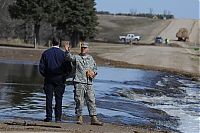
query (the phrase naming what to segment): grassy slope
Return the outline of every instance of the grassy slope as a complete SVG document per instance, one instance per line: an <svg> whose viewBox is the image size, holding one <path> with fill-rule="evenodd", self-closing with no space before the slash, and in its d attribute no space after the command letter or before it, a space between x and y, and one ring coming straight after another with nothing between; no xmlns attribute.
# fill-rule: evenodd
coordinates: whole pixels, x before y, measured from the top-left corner
<svg viewBox="0 0 200 133"><path fill-rule="evenodd" d="M97 40L114 41L118 41L118 36L121 35L125 35L128 33L134 33L141 36L143 41L152 41L153 38L157 35L168 25L170 21L158 20L156 20L148 18L139 17L121 16L103 15L98 15L99 19L98 21L99 23L98 30L99 28L99 33L97 36Z"/></svg>

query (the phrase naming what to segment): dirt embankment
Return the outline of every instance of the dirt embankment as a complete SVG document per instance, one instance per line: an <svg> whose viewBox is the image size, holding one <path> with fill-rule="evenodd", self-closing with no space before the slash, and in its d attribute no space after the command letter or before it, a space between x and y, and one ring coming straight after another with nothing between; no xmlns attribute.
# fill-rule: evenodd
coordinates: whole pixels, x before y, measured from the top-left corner
<svg viewBox="0 0 200 133"><path fill-rule="evenodd" d="M171 40L172 41L173 41L177 40L176 36L176 34L180 28L186 28L189 32L189 42L191 43L200 44L199 37L200 37L199 34L200 29L199 26L200 21L199 20L185 19L174 19L170 21L172 22L158 35L164 38L167 38ZM178 43L177 41L175 42Z"/></svg>
<svg viewBox="0 0 200 133"><path fill-rule="evenodd" d="M125 52L117 53L108 53L100 54L99 56L103 58L111 60L124 62L130 64L131 64L137 68L143 68L155 70L160 70L167 71L175 73L181 73L185 75L194 75L199 76L199 57L195 55L190 55L185 48L165 47L153 46L133 46L123 51Z"/></svg>

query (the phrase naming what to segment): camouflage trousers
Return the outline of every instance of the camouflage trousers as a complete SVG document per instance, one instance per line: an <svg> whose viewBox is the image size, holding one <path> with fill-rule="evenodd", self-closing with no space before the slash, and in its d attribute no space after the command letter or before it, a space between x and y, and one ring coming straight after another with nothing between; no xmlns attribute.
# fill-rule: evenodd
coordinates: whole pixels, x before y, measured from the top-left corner
<svg viewBox="0 0 200 133"><path fill-rule="evenodd" d="M92 85L85 84L81 83L75 83L74 86L74 98L76 105L75 109L75 113L77 116L81 116L82 114L82 109L84 105L84 101L85 99L86 103L89 113L90 116L97 115L96 113L95 96L94 90L92 86Z"/></svg>

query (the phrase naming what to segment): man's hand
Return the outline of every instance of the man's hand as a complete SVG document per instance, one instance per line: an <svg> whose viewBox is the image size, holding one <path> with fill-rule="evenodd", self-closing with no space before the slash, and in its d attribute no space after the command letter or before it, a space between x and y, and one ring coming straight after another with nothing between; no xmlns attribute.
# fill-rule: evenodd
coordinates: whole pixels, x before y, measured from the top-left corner
<svg viewBox="0 0 200 133"><path fill-rule="evenodd" d="M64 43L64 47L66 51L70 51L70 46L68 41L65 41Z"/></svg>
<svg viewBox="0 0 200 133"><path fill-rule="evenodd" d="M86 76L89 78L94 78L96 74L95 73L95 72L91 70L87 70L89 71L86 71Z"/></svg>

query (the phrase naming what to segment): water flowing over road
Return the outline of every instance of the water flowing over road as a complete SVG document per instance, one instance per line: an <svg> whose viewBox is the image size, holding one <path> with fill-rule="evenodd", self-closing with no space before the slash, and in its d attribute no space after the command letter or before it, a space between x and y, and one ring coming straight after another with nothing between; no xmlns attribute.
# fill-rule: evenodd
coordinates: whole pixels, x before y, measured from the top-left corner
<svg viewBox="0 0 200 133"><path fill-rule="evenodd" d="M136 69L128 69L116 68L100 67L98 71L98 75L95 80L94 87L96 91L96 95L97 111L100 118L105 122L120 124L124 124L137 126L148 127L170 131L189 133L198 133L199 129L200 107L200 100L199 95L200 86L199 82L190 80L191 79L177 75L173 75L169 73L152 71L148 71ZM0 62L0 71L1 75L0 80L0 116L1 120L19 119L30 120L42 120L45 115L45 96L43 92L42 77L39 75L37 65L13 63L11 62ZM74 122L74 110L73 89L73 85L68 85L66 88L63 101L63 120L66 122ZM84 109L84 115L88 115L86 106Z"/></svg>

